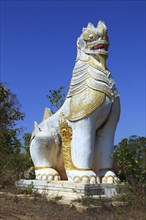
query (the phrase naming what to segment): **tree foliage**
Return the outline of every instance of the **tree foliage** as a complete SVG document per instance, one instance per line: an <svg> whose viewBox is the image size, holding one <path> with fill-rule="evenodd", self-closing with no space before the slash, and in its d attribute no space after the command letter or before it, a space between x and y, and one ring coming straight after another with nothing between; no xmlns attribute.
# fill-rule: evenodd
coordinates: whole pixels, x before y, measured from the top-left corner
<svg viewBox="0 0 146 220"><path fill-rule="evenodd" d="M59 89L55 90L49 90L49 95L47 95L48 100L49 99L51 107L51 110L53 113L57 111L62 105L64 101L65 97L64 90L64 86L61 86Z"/></svg>
<svg viewBox="0 0 146 220"><path fill-rule="evenodd" d="M7 184L13 179L18 178L20 173L24 171L27 167L28 163L28 156L26 153L22 153L21 151L22 149L22 145L20 140L19 139L19 135L21 131L21 129L16 126L18 121L24 119L24 113L22 113L20 109L21 107L16 95L11 92L10 89L6 88L3 83L0 83L0 174L1 178L0 179L0 183Z"/></svg>
<svg viewBox="0 0 146 220"><path fill-rule="evenodd" d="M1 83L0 84L0 131L2 131L2 129L10 129L15 127L17 121L22 120L23 120L24 116L24 112L23 114L20 110L20 105L18 100L15 94L11 93L12 92Z"/></svg>
<svg viewBox="0 0 146 220"><path fill-rule="evenodd" d="M25 133L23 137L24 143L24 148L26 152L30 155L30 153L29 149L31 137L31 133L27 132L28 133Z"/></svg>
<svg viewBox="0 0 146 220"><path fill-rule="evenodd" d="M22 120L23 120L25 114L20 111L20 105L18 100L15 94L11 93L12 92L1 83L0 84L0 152L4 152L8 154L12 152L13 148L20 146L20 143L17 137L21 129L15 127L17 121Z"/></svg>
<svg viewBox="0 0 146 220"><path fill-rule="evenodd" d="M130 138L126 138L124 139L116 146L115 147L114 155L113 155L115 163L118 165L119 169L118 173L122 179L126 180L130 185L134 186L138 186L139 183L142 186L146 187L146 139L145 137L131 136Z"/></svg>

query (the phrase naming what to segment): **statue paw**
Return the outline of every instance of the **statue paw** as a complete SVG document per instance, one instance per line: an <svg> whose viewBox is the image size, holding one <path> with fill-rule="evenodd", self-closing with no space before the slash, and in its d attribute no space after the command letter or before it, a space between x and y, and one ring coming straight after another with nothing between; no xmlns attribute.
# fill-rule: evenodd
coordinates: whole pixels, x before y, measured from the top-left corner
<svg viewBox="0 0 146 220"><path fill-rule="evenodd" d="M107 184L116 184L118 181L119 180L116 176L112 171L108 171L104 176L102 179L102 183Z"/></svg>
<svg viewBox="0 0 146 220"><path fill-rule="evenodd" d="M60 177L58 173L55 169L49 168L45 168L43 169L35 170L36 178L37 180L48 181L46 182L56 181L60 180Z"/></svg>
<svg viewBox="0 0 146 220"><path fill-rule="evenodd" d="M93 171L79 171L74 170L70 171L65 171L67 172L68 180L71 182L77 183L90 184L95 184L100 183L99 179Z"/></svg>

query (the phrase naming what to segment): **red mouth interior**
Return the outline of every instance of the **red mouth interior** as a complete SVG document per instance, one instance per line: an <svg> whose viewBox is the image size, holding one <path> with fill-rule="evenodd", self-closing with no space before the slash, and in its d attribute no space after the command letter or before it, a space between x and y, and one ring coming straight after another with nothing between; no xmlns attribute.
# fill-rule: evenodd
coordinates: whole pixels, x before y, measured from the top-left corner
<svg viewBox="0 0 146 220"><path fill-rule="evenodd" d="M91 48L93 50L103 49L107 51L108 49L108 45L100 44L97 45Z"/></svg>

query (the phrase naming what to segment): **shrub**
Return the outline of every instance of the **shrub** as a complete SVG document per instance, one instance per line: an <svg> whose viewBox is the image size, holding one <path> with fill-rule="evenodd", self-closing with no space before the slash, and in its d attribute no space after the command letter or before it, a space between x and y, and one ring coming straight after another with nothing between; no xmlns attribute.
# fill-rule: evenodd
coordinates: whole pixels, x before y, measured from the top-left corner
<svg viewBox="0 0 146 220"><path fill-rule="evenodd" d="M145 190L146 186L146 139L145 137L131 136L131 137L127 139L128 138L123 139L117 146L115 146L114 154L113 156L115 164L118 166L118 174L121 179L128 182L132 187L136 188L141 187Z"/></svg>

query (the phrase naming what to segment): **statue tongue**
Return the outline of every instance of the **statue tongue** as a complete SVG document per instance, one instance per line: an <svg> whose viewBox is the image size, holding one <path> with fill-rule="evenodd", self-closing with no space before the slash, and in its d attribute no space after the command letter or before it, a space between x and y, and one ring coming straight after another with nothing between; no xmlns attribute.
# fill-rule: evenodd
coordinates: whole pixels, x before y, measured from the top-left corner
<svg viewBox="0 0 146 220"><path fill-rule="evenodd" d="M99 44L95 46L94 45L93 49L103 49L108 50L108 46L107 45Z"/></svg>

